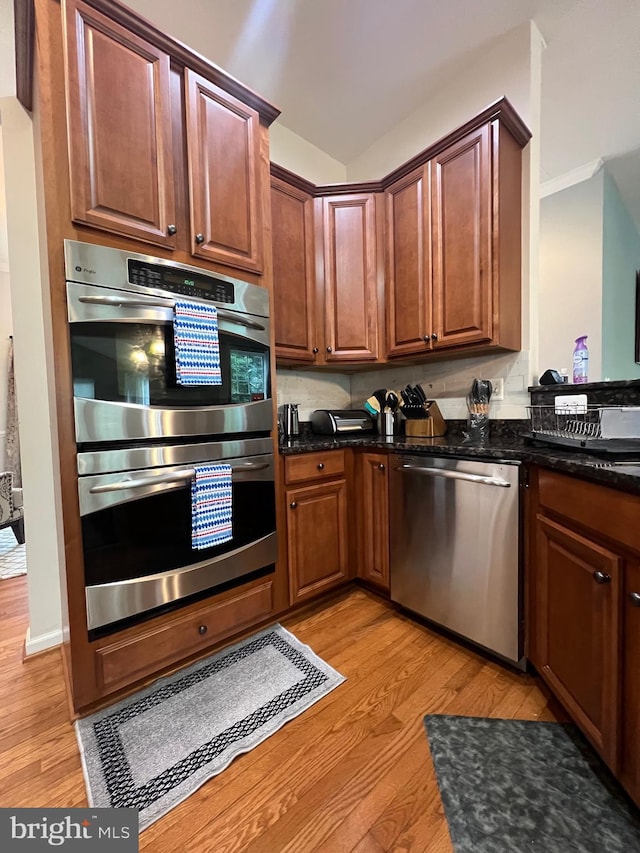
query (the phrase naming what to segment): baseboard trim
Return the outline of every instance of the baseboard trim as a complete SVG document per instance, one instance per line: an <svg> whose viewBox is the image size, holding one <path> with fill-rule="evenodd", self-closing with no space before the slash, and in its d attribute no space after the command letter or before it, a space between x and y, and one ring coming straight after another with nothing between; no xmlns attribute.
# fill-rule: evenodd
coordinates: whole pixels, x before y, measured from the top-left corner
<svg viewBox="0 0 640 853"><path fill-rule="evenodd" d="M62 631L59 630L43 634L32 638L30 632L30 627L26 630L25 645L25 658L38 653L61 645L63 641Z"/></svg>

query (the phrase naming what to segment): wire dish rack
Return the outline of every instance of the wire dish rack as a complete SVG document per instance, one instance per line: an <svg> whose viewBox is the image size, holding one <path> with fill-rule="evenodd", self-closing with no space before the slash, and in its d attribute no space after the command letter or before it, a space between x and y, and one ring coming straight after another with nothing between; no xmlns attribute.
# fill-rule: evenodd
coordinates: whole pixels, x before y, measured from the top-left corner
<svg viewBox="0 0 640 853"><path fill-rule="evenodd" d="M633 409L633 419L629 417L631 410L623 407L577 404L558 409L555 405L527 406L531 430L528 437L554 444L596 452L627 453L640 453L640 432L636 426L638 409Z"/></svg>

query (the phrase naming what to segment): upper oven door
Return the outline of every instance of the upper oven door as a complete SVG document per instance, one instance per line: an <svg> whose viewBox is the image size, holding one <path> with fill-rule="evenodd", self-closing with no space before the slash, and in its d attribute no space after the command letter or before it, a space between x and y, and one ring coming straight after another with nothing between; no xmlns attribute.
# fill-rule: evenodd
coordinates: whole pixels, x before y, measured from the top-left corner
<svg viewBox="0 0 640 853"><path fill-rule="evenodd" d="M222 384L213 386L185 386L177 384L173 328L174 300L171 296L158 296L67 281L67 295L75 410L76 439L78 443L147 440L157 438L255 432L268 432L272 426L269 336L269 319L227 308L217 307Z"/></svg>

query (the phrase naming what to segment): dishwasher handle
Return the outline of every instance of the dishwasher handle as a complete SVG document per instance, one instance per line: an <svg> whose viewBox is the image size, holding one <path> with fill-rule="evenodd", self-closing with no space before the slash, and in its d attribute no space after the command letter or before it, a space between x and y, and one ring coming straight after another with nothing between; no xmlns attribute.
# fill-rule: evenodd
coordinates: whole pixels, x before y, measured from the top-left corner
<svg viewBox="0 0 640 853"><path fill-rule="evenodd" d="M502 478L486 476L458 471L447 469L424 467L417 465L403 464L397 469L402 472L416 472L423 475L433 477L439 477L447 479L467 481L483 485L494 486L504 488L510 488L511 484Z"/></svg>

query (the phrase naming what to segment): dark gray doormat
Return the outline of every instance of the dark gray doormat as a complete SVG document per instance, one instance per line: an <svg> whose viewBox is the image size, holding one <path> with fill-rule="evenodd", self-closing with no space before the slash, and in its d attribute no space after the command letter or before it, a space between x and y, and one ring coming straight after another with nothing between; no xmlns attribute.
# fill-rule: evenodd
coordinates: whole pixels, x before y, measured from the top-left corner
<svg viewBox="0 0 640 853"><path fill-rule="evenodd" d="M208 779L224 770L236 756L250 750L346 680L281 626L277 625L153 684L132 696L77 722L76 727L90 807L137 807L140 811L140 829L145 828L190 795Z"/></svg>
<svg viewBox="0 0 640 853"><path fill-rule="evenodd" d="M640 815L577 729L572 724L432 715L426 715L424 721L455 853L591 853L629 853L640 850Z"/></svg>

